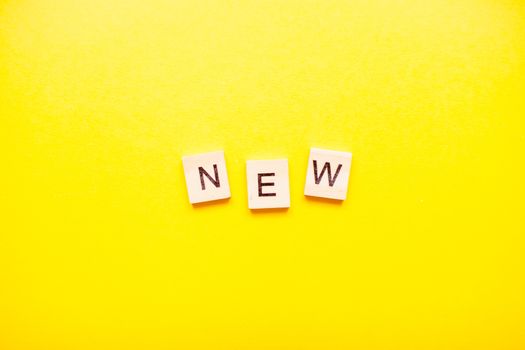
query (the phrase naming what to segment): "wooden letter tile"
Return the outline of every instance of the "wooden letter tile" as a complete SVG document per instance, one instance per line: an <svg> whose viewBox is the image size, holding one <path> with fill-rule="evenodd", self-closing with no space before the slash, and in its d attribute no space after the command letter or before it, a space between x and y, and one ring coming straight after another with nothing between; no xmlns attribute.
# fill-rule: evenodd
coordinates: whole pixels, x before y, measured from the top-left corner
<svg viewBox="0 0 525 350"><path fill-rule="evenodd" d="M320 197L341 200L345 200L347 195L348 186L351 166L352 154L347 152L343 152L330 150L326 150L315 148L311 148L308 164L304 195L311 196Z"/></svg>
<svg viewBox="0 0 525 350"><path fill-rule="evenodd" d="M250 209L281 208L286 208L290 207L290 193L289 186L288 163L288 159L282 159L278 160L247 160L247 167L248 204Z"/></svg>
<svg viewBox="0 0 525 350"><path fill-rule="evenodd" d="M227 173L225 160L223 151L217 151L208 153L189 156L185 156L182 158L189 199L192 204L222 199L231 197Z"/></svg>

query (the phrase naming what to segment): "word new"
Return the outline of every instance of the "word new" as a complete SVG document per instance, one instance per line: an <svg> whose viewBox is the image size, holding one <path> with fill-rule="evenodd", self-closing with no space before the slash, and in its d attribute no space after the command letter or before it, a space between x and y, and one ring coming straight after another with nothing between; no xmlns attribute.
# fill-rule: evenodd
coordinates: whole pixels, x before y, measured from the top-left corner
<svg viewBox="0 0 525 350"><path fill-rule="evenodd" d="M275 160L250 160L246 162L248 199L249 209L284 208L290 207L290 197L288 167L288 159L277 159ZM351 165L352 153L311 148L309 157L304 195L341 200L346 200ZM223 151L213 152L183 157L183 164L189 200L192 204L222 199L231 197L225 160Z"/></svg>

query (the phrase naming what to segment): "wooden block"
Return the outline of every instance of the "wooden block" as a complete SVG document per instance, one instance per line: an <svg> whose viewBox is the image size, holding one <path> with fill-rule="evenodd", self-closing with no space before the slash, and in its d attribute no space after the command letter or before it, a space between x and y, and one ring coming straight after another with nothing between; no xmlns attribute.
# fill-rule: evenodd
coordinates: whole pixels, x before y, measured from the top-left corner
<svg viewBox="0 0 525 350"><path fill-rule="evenodd" d="M248 204L250 209L281 208L286 208L290 207L290 194L289 185L288 162L287 158L277 160L247 160L247 167Z"/></svg>
<svg viewBox="0 0 525 350"><path fill-rule="evenodd" d="M189 156L185 156L182 158L189 200L192 204L222 199L231 197L225 160L223 151L217 151L208 153Z"/></svg>
<svg viewBox="0 0 525 350"><path fill-rule="evenodd" d="M352 154L348 152L344 152L311 148L308 164L304 195L311 196L320 197L341 200L345 200L347 195L348 186L351 166Z"/></svg>

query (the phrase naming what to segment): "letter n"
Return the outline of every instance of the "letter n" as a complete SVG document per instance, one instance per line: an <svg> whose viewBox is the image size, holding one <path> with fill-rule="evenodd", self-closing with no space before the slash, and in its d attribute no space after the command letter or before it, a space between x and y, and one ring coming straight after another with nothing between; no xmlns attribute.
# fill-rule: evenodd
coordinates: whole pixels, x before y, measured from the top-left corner
<svg viewBox="0 0 525 350"><path fill-rule="evenodd" d="M198 167L199 172L201 187L202 191L206 189L204 180L204 176L206 176L216 188L220 187L220 182L218 173L217 164L213 164L214 174L215 178L212 178L206 170L205 171L203 167Z"/></svg>

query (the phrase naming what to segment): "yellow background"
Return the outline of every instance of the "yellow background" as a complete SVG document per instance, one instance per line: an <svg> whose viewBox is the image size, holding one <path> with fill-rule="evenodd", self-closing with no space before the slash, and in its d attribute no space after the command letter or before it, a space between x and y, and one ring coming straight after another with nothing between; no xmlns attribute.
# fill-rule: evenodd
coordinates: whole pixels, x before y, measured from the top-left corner
<svg viewBox="0 0 525 350"><path fill-rule="evenodd" d="M112 1L21 1L0 1L1 218L0 223L0 349L525 349L524 169L525 133L525 1L483 0L461 1ZM233 194L230 201L194 208L188 203L180 156L224 148ZM245 166L246 158L289 158L292 207L287 211L252 213L247 208ZM305 198L302 194L310 146L354 152L348 200L342 204Z"/></svg>

